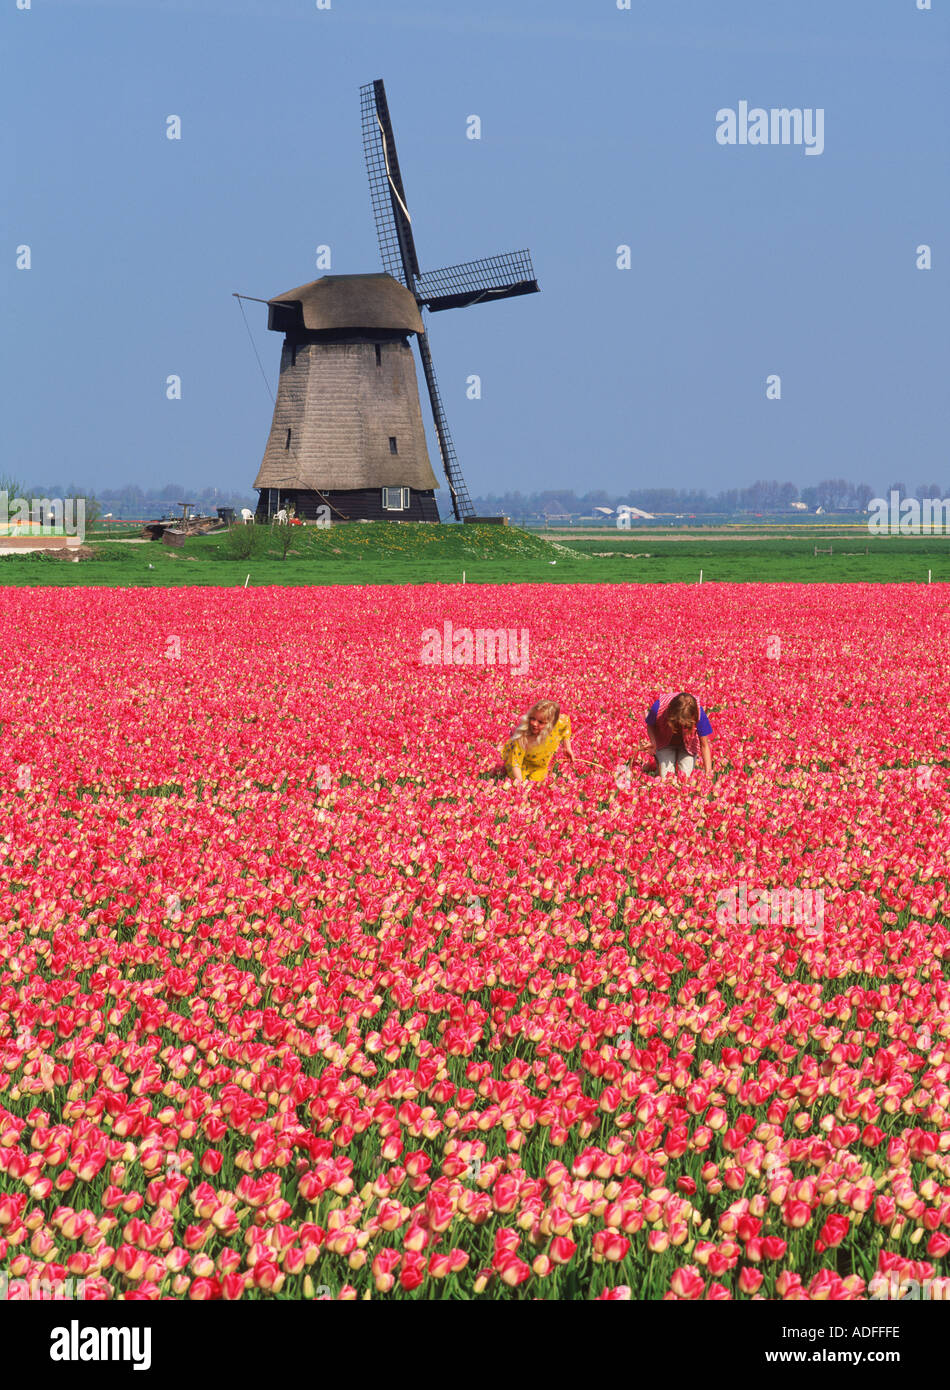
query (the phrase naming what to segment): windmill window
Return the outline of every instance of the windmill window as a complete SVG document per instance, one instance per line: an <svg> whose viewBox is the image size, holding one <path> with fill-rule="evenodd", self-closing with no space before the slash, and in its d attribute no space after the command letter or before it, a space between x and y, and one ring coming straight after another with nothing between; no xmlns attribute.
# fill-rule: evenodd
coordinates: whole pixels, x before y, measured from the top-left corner
<svg viewBox="0 0 950 1390"><path fill-rule="evenodd" d="M295 366L296 362L297 349L296 345L292 345L291 352L292 350L292 366Z"/></svg>
<svg viewBox="0 0 950 1390"><path fill-rule="evenodd" d="M287 431L285 445L285 450L289 450L291 445L292 429L288 427Z"/></svg>
<svg viewBox="0 0 950 1390"><path fill-rule="evenodd" d="M397 437L389 437L389 449L391 454L395 455L398 453L397 442Z"/></svg>
<svg viewBox="0 0 950 1390"><path fill-rule="evenodd" d="M391 487L382 489L382 501L384 510L405 510L410 508L410 489L406 487Z"/></svg>
<svg viewBox="0 0 950 1390"><path fill-rule="evenodd" d="M381 367L381 348L380 344L375 344L375 356L376 364L377 368Z"/></svg>

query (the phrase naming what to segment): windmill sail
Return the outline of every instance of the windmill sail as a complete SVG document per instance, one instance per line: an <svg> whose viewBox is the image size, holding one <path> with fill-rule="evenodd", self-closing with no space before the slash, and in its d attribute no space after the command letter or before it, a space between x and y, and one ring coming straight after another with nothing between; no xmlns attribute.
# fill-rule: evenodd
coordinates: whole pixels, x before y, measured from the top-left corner
<svg viewBox="0 0 950 1390"><path fill-rule="evenodd" d="M364 149L381 257L385 271L414 291L414 279L420 275L405 192L401 177L384 86L380 79L361 88L361 106Z"/></svg>
<svg viewBox="0 0 950 1390"><path fill-rule="evenodd" d="M424 273L418 277L415 287L417 301L433 312L451 308L462 307L481 302L537 292L539 288L528 250L500 255Z"/></svg>
<svg viewBox="0 0 950 1390"><path fill-rule="evenodd" d="M383 80L377 80L361 88L361 106L364 149L380 252L384 269L413 293L419 306L434 312L535 292L539 289L528 251L513 252L445 268L424 274L420 271L408 205L400 170ZM456 520L475 515L461 471L435 375L427 334L422 333L418 340L444 472L449 486Z"/></svg>
<svg viewBox="0 0 950 1390"><path fill-rule="evenodd" d="M424 373L430 398L443 468L451 492L453 509L457 521L467 515L474 516L474 509L458 461L446 418L443 404L434 369L427 333L422 333L417 339Z"/></svg>

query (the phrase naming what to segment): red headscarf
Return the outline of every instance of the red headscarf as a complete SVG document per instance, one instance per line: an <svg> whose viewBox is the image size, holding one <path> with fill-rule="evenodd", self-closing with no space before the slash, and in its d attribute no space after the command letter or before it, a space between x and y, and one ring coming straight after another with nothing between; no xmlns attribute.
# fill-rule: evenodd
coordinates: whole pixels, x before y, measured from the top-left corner
<svg viewBox="0 0 950 1390"><path fill-rule="evenodd" d="M654 729L658 748L665 748L671 744L679 731L675 731L666 718L666 710L678 692L659 694L658 701L658 709ZM698 733L695 726L690 734L682 733L684 751L694 758L699 756L700 749Z"/></svg>

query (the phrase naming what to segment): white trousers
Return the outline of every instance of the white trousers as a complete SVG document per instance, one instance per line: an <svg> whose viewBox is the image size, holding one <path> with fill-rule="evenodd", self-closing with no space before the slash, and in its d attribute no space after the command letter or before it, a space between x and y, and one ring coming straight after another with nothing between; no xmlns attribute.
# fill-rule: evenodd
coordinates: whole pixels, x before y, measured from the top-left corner
<svg viewBox="0 0 950 1390"><path fill-rule="evenodd" d="M671 746L656 750L656 757L661 778L671 775L676 767L685 776L690 776L693 772L695 765L694 756L681 752L677 758L677 750Z"/></svg>

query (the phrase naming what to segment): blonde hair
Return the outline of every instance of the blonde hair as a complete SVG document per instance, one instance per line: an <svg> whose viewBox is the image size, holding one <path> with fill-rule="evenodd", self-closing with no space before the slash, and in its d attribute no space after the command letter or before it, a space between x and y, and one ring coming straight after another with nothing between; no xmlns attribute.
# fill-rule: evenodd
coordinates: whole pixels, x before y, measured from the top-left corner
<svg viewBox="0 0 950 1390"><path fill-rule="evenodd" d="M535 703L521 719L508 736L506 743L517 741L524 749L526 738L529 732L529 719L533 716L541 718L548 729L552 728L557 722L560 716L560 708L557 702L549 699L545 699Z"/></svg>

